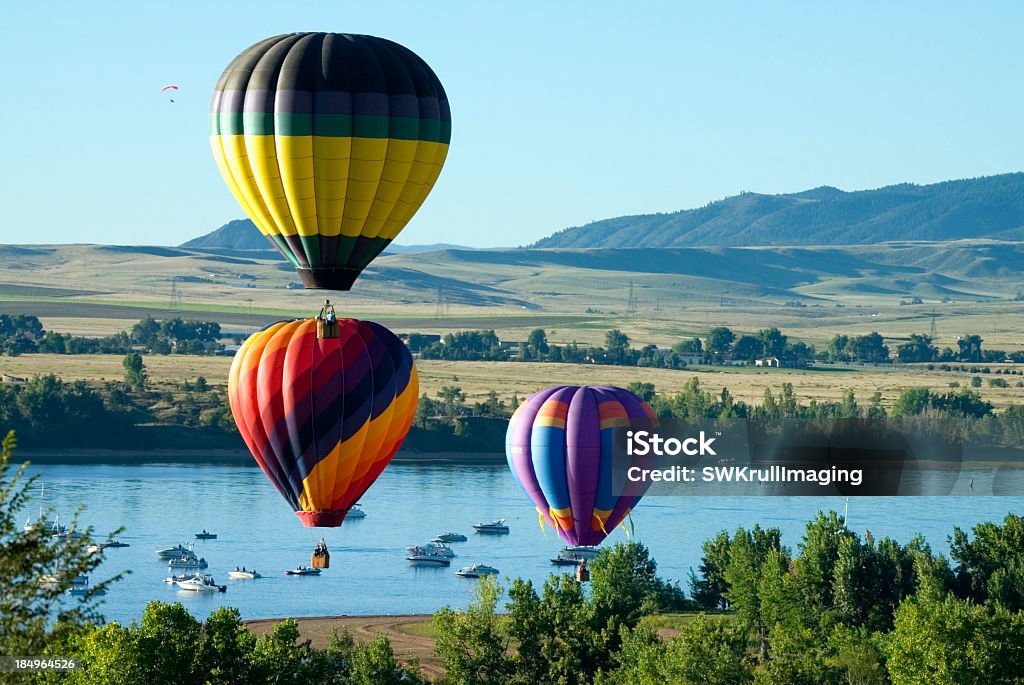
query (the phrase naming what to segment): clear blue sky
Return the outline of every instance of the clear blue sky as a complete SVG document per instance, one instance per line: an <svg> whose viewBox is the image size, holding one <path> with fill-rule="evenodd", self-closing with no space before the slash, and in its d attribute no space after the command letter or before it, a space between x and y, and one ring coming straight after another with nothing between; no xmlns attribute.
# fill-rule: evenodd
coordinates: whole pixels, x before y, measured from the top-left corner
<svg viewBox="0 0 1024 685"><path fill-rule="evenodd" d="M207 108L216 77L237 53L263 37L293 31L365 32L398 41L421 55L441 77L451 101L453 132L449 160L431 196L396 242L404 244L442 242L487 246L526 244L561 228L626 214L664 212L693 207L742 191L789 192L827 184L851 191L904 181L923 183L1024 170L1024 40L1024 3L882 2L845 3L480 1L352 2L23 2L6 6L0 33L3 144L0 243L89 242L123 244L177 244L243 215L215 169L207 139ZM166 82L181 86L173 105L159 93Z"/></svg>

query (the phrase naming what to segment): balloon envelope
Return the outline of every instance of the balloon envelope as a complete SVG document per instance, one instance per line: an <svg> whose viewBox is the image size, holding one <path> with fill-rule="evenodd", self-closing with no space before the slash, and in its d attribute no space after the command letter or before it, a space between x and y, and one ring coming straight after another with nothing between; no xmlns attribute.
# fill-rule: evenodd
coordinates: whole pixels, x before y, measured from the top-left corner
<svg viewBox="0 0 1024 685"><path fill-rule="evenodd" d="M650 426L656 421L653 411L641 398L624 389L604 386L558 386L543 390L527 398L517 410L510 421L506 438L506 454L509 466L544 520L570 545L597 545L626 517L647 489L643 485L627 483L616 490L612 476L612 433L615 428Z"/></svg>
<svg viewBox="0 0 1024 685"><path fill-rule="evenodd" d="M235 355L229 378L229 403L238 429L261 469L307 526L340 526L348 510L366 491L394 456L410 427L416 408L418 392L417 372L407 347L390 331L377 323L338 318L338 338L318 338L316 318L274 324L248 338Z"/></svg>
<svg viewBox="0 0 1024 685"><path fill-rule="evenodd" d="M348 290L362 270L395 238L421 205L436 182L447 153L451 130L449 103L439 79L420 57L399 44L374 36L326 33L297 33L268 38L246 49L227 67L216 85L211 106L211 142L216 162L229 188L253 222L297 269L306 287Z"/></svg>

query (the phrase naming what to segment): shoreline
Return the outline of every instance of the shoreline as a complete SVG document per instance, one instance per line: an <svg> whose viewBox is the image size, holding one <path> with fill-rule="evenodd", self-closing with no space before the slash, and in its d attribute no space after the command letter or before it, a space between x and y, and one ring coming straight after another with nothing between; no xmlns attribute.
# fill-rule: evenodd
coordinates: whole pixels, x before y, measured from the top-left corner
<svg viewBox="0 0 1024 685"><path fill-rule="evenodd" d="M48 448L30 449L18 448L15 453L14 463L26 461L36 464L107 464L130 465L178 463L189 464L208 464L246 466L257 466L252 456L245 449L155 449L149 450L131 449L121 450L101 448L80 448L70 449ZM418 464L486 465L506 465L506 454L497 452L426 452L407 450L400 450L393 459L391 463Z"/></svg>

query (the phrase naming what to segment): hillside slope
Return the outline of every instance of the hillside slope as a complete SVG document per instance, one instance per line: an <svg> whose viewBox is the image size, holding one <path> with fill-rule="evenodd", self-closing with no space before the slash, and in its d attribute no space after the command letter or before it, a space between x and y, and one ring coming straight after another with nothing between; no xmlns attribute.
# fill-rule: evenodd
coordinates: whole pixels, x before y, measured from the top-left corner
<svg viewBox="0 0 1024 685"><path fill-rule="evenodd" d="M973 179L959 180L927 185L901 184L873 190L847 192L826 186L798 193L777 195L745 193L718 201L701 208L666 214L627 216L594 222L584 226L564 229L530 246L541 248L616 248L718 246L825 245L853 245L897 241L938 241L983 238L1024 240L1024 172Z"/></svg>

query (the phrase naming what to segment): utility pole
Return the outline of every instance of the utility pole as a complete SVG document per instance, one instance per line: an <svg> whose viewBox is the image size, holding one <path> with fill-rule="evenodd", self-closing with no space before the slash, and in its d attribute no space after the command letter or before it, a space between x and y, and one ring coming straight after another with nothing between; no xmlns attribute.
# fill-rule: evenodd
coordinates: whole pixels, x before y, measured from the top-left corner
<svg viewBox="0 0 1024 685"><path fill-rule="evenodd" d="M636 318L638 314L638 301L634 294L634 285L632 280L630 280L629 285L628 297L626 315L631 318Z"/></svg>

